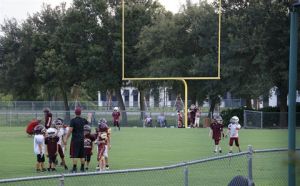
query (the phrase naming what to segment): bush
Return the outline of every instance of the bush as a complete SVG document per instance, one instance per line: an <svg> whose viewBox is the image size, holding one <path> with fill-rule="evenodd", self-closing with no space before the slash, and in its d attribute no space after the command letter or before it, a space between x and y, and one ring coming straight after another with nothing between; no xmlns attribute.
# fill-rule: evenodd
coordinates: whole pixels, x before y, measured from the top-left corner
<svg viewBox="0 0 300 186"><path fill-rule="evenodd" d="M235 116L239 117L239 123L242 124L243 124L243 119L244 121L243 115L245 108L241 107L242 108L232 109L227 109L222 111L221 113L222 119L223 117L223 122L224 126L228 126L229 122L230 122L230 118L233 116ZM249 110L248 108L247 110Z"/></svg>

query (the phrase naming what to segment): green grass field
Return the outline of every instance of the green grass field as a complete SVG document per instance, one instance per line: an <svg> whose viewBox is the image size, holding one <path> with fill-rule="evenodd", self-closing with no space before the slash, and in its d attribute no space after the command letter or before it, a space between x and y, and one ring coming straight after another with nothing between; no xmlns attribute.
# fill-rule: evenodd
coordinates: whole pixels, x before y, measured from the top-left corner
<svg viewBox="0 0 300 186"><path fill-rule="evenodd" d="M112 148L110 152L110 166L112 170L164 166L192 160L196 160L214 156L212 140L208 136L208 129L147 128L122 128L120 132L113 130L112 137ZM0 166L0 179L28 176L34 176L47 175L52 173L35 173L35 157L33 153L33 138L26 135L24 127L0 127L0 145L1 153ZM236 158L232 158L231 162L227 160L222 160L201 164L194 165L189 167L189 173L190 185L222 185L226 185L232 177L239 174L243 175L247 175L247 157L243 156ZM286 153L271 153L255 154L253 162L253 174L256 185L286 185L287 181L287 176ZM138 185L144 182L146 183L141 185L183 185L183 168L178 168L166 171L156 171L127 174L111 175L103 175L100 180L114 180L113 185ZM245 130L240 131L241 150L246 151L249 144L255 149L259 149L282 148L287 147L288 142L287 135L287 130ZM81 185L85 177L76 177L66 181L66 185ZM96 157L94 154L91 161L90 170L95 170L96 164ZM227 148L228 139L225 139L222 143L224 154L228 152ZM93 180L89 185L99 185L98 178L94 176L89 179ZM57 173L62 173L65 171L59 166ZM66 158L69 168L71 165L70 158ZM300 140L298 137L296 146L300 147ZM215 173L219 175L217 180L214 177ZM300 130L297 130L297 136L300 136ZM25 182L29 185L35 185L30 182ZM51 182L49 179L49 185L53 185ZM27 185L18 183L17 185Z"/></svg>

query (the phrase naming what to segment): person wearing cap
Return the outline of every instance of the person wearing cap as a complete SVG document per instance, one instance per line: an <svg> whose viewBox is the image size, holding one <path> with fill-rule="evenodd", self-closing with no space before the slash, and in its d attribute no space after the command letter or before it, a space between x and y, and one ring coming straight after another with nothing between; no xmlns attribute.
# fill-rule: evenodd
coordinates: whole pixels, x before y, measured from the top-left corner
<svg viewBox="0 0 300 186"><path fill-rule="evenodd" d="M81 108L79 107L78 106L75 110L75 118L73 118L70 122L69 130L65 139L64 143L67 144L67 141L71 134L72 132L72 135L70 147L70 156L72 159L73 163L73 167L72 171L73 173L77 172L77 162L79 158L81 162L81 166L80 171L83 172L84 172L84 166L85 162L84 155L84 125L87 125L88 123L89 122L85 119L81 117Z"/></svg>

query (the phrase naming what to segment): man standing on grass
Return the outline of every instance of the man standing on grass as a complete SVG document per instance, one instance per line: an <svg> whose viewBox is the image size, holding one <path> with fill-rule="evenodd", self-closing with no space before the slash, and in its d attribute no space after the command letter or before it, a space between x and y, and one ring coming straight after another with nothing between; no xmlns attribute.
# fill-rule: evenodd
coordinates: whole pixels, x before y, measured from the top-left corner
<svg viewBox="0 0 300 186"><path fill-rule="evenodd" d="M84 155L84 125L87 125L88 123L87 119L81 118L81 111L80 107L77 107L75 110L75 114L76 116L70 122L69 130L65 139L64 143L67 144L67 141L71 134L72 132L72 135L70 147L70 156L72 159L73 163L73 167L72 171L73 173L77 172L77 162L79 158L81 162L81 166L80 171L83 172L84 172L84 166L85 162Z"/></svg>

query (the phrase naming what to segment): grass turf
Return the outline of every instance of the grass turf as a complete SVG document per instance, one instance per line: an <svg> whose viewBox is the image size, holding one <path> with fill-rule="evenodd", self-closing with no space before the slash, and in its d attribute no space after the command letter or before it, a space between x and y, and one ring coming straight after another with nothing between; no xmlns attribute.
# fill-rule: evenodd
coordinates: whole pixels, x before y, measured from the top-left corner
<svg viewBox="0 0 300 186"><path fill-rule="evenodd" d="M169 165L190 160L201 159L213 156L213 144L208 135L208 129L187 129L165 128L122 128L120 132L113 130L112 137L112 148L110 152L110 166L112 170L135 168L151 167ZM0 145L1 153L0 166L0 179L7 178L27 176L47 175L51 173L35 173L35 157L33 153L33 138L26 135L24 127L0 127ZM232 158L231 162L227 160L221 160L202 164L194 165L189 167L189 181L191 185L223 185L229 182L232 177L238 174L247 175L247 157L243 156L238 158ZM253 164L253 174L256 185L285 185L287 177L287 168L285 160L287 156L285 153L265 153L263 154L255 154ZM107 175L101 177L102 183L105 179L109 181L113 177L114 182L109 185L136 185L147 180L148 185L183 185L183 168L177 168L177 169L165 171L156 171L127 174L119 174L117 180L115 175ZM276 148L287 147L287 130L240 130L240 136L241 150L247 150L247 145L251 144L256 149ZM87 180L80 177L70 179L66 179L66 185L79 185ZM94 170L96 166L95 150L91 161L90 170ZM227 154L227 148L228 138L222 142L223 152ZM99 182L98 177L92 176L90 178L96 186ZM62 173L65 171L59 166L57 173ZM66 156L67 164L71 166L70 158ZM297 139L297 145L300 146L300 139ZM214 177L215 173L219 175L217 180ZM33 182L25 182L29 185L34 185ZM300 132L298 129L296 136L299 136ZM26 185L24 181L21 185Z"/></svg>

